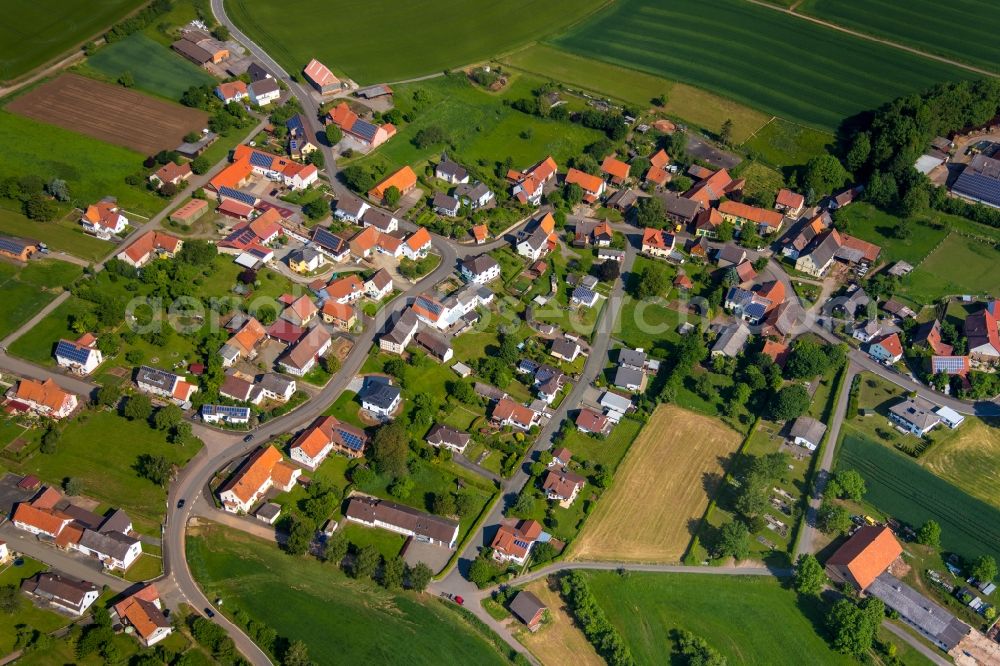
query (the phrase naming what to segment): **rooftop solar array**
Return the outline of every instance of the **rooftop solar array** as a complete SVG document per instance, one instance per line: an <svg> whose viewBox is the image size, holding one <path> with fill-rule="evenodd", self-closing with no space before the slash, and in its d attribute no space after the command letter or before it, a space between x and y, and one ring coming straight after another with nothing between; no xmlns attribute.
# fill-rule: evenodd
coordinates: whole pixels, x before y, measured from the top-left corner
<svg viewBox="0 0 1000 666"><path fill-rule="evenodd" d="M515 545L521 548L525 548L525 549L529 547L530 543L522 540L516 539L515 538L514 543Z"/></svg>
<svg viewBox="0 0 1000 666"><path fill-rule="evenodd" d="M272 157L264 153L257 151L252 151L250 157L250 162L252 166L264 169L270 169L272 165Z"/></svg>
<svg viewBox="0 0 1000 666"><path fill-rule="evenodd" d="M256 198L252 195L230 187L223 186L219 188L219 193L221 196L236 200L246 204L252 206L256 203Z"/></svg>
<svg viewBox="0 0 1000 666"><path fill-rule="evenodd" d="M370 142L374 137L378 128L374 125L358 118L351 128L351 132L361 137Z"/></svg>
<svg viewBox="0 0 1000 666"><path fill-rule="evenodd" d="M955 374L964 371L967 367L966 361L965 357L959 356L936 356L932 358L932 372L936 374L943 371L949 374Z"/></svg>
<svg viewBox="0 0 1000 666"><path fill-rule="evenodd" d="M57 343L56 352L56 356L67 359L75 363L86 364L92 350L88 347L82 346L66 340L61 340Z"/></svg>
<svg viewBox="0 0 1000 666"><path fill-rule="evenodd" d="M349 449L356 450L361 450L363 447L363 442L361 438L355 434L344 430L338 429L337 431L344 443Z"/></svg>
<svg viewBox="0 0 1000 666"><path fill-rule="evenodd" d="M1000 207L1000 180L976 173L971 173L968 168L959 177L952 188L954 192L996 207Z"/></svg>
<svg viewBox="0 0 1000 666"><path fill-rule="evenodd" d="M754 302L745 308L746 316L752 319L762 319L766 311L766 307L764 303L758 302Z"/></svg>
<svg viewBox="0 0 1000 666"><path fill-rule="evenodd" d="M343 248L345 241L341 238L325 228L317 226L314 229L312 240L324 248L332 250L339 251Z"/></svg>
<svg viewBox="0 0 1000 666"><path fill-rule="evenodd" d="M578 287L573 291L572 298L578 300L588 302L592 301L596 295L594 291L585 287Z"/></svg>
<svg viewBox="0 0 1000 666"><path fill-rule="evenodd" d="M0 236L0 249L18 255L22 252L25 247L31 245L30 242L4 236Z"/></svg>
<svg viewBox="0 0 1000 666"><path fill-rule="evenodd" d="M439 316L442 311L442 305L424 296L419 296L416 300L415 304L419 304L423 308Z"/></svg>

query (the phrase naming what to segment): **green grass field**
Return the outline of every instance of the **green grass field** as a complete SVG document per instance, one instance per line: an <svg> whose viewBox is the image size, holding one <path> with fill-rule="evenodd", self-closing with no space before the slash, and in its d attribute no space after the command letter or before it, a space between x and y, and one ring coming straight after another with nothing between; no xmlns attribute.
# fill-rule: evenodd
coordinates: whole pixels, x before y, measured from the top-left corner
<svg viewBox="0 0 1000 666"><path fill-rule="evenodd" d="M122 147L111 145L83 135L0 110L0 144L5 148L0 154L0 173L36 174L47 182L53 178L60 178L67 181L72 198L84 206L106 196L116 196L124 210L150 216L165 205L161 199L141 186L129 186L124 181L125 177L141 171L144 156Z"/></svg>
<svg viewBox="0 0 1000 666"><path fill-rule="evenodd" d="M933 0L908 0L905 4L888 0L873 0L862 3L851 0L806 0L797 7L796 11L813 16L869 34L995 71L999 71L1000 47L994 37L1000 28L1000 21L995 4L989 0L953 0L943 3Z"/></svg>
<svg viewBox="0 0 1000 666"><path fill-rule="evenodd" d="M695 85L781 117L830 131L845 117L870 109L901 95L918 91L942 81L973 77L970 72L814 24L740 0L717 0L709 4L693 0L675 0L667 4L653 0L624 0L552 41L567 50Z"/></svg>
<svg viewBox="0 0 1000 666"><path fill-rule="evenodd" d="M1000 558L1000 510L972 497L926 470L903 454L870 439L848 425L838 453L837 469L855 469L865 478L867 486L865 501L880 511L917 527L929 519L935 519L942 527L942 546L967 558L974 558L982 554L989 554Z"/></svg>
<svg viewBox="0 0 1000 666"><path fill-rule="evenodd" d="M569 449L575 459L588 460L595 464L601 464L611 470L616 469L643 426L643 422L630 418L626 418L616 425L608 436L603 439L582 433L575 428L571 429L565 438L558 444Z"/></svg>
<svg viewBox="0 0 1000 666"><path fill-rule="evenodd" d="M769 123L758 131L754 136L744 143L744 147L756 152L761 160L777 168L801 165L806 163L810 158L827 153L826 146L832 144L834 138L831 134L778 118L773 118Z"/></svg>
<svg viewBox="0 0 1000 666"><path fill-rule="evenodd" d="M53 353L56 342L61 338L74 339L78 337L69 327L69 316L80 314L92 311L93 307L90 303L72 296L51 312L30 330L30 334L19 337L10 347L10 353L29 361L42 365L54 365Z"/></svg>
<svg viewBox="0 0 1000 666"><path fill-rule="evenodd" d="M934 228L929 217L922 216L911 221L909 225L911 232L909 238L901 239L896 237L896 230L904 221L900 218L880 210L865 202L860 202L838 211L838 221L848 233L862 239L879 245L882 249L881 260L888 262L903 260L915 265L922 261L945 237L947 232L942 228Z"/></svg>
<svg viewBox="0 0 1000 666"><path fill-rule="evenodd" d="M211 84L216 80L205 71L141 33L135 33L126 39L102 48L87 60L87 66L115 82L124 71L132 72L136 88L177 101L185 90L194 85Z"/></svg>
<svg viewBox="0 0 1000 666"><path fill-rule="evenodd" d="M605 0L524 0L514 3L456 0L439 0L433 3L401 3L390 0L339 3L335 6L315 0L293 0L283 3L274 3L267 0L230 0L226 4L228 14L249 37L260 44L269 44L268 52L290 72L299 72L312 57L318 58L335 71L344 73L362 84L401 80L462 66L496 56L524 44L554 33L605 4ZM371 29L350 29L363 24Z"/></svg>
<svg viewBox="0 0 1000 666"><path fill-rule="evenodd" d="M0 264L0 291L3 295L5 316L0 320L0 338L4 337L33 316L57 295L63 285L68 286L82 274L82 268L76 265L52 260L44 262L33 262L21 269L9 264Z"/></svg>
<svg viewBox="0 0 1000 666"><path fill-rule="evenodd" d="M817 600L799 601L793 591L786 589L775 578L752 576L714 576L694 574L650 574L632 573L624 578L613 572L587 574L592 592L612 623L622 635L638 664L669 663L667 656L672 650L671 629L686 629L705 639L725 656L731 664L821 664L846 665L856 663L852 658L833 652L822 635L822 609Z"/></svg>
<svg viewBox="0 0 1000 666"><path fill-rule="evenodd" d="M511 54L503 59L503 63L517 69L637 105L641 108L648 107L653 97L666 93L667 102L663 112L717 133L727 119L733 120L733 136L735 141L742 141L768 121L768 115L707 91L646 73L557 49L543 44L537 44Z"/></svg>
<svg viewBox="0 0 1000 666"><path fill-rule="evenodd" d="M52 250L65 252L89 261L96 262L108 255L113 249L113 244L85 234L75 215L68 214L61 219L44 223L31 220L18 212L0 208L0 233L27 238L47 243ZM14 205L9 200L0 203Z"/></svg>
<svg viewBox="0 0 1000 666"><path fill-rule="evenodd" d="M421 129L433 126L443 129L451 146L448 151L452 158L473 165L481 159L490 165L509 156L517 167L525 168L551 154L561 164L603 135L596 131L574 124L530 116L502 105L507 101L531 96L531 89L542 83L538 78L521 76L500 94L492 94L475 87L462 74L396 87L396 106L404 113L414 111L416 118L412 123L405 125L393 139L364 161L380 162L388 168L397 168L403 164L415 165L440 154L444 146L440 145L418 148L411 141ZM417 106L412 97L418 89L427 100ZM527 139L521 137L522 132L527 132Z"/></svg>
<svg viewBox="0 0 1000 666"><path fill-rule="evenodd" d="M222 597L227 615L239 608L276 630L280 636L307 643L312 661L323 664L342 663L389 664L439 664L445 654L449 663L503 664L507 661L461 617L432 596L407 593L392 594L375 585L347 578L334 566L309 558L287 556L270 543L213 525L188 534L187 555L194 574L210 598Z"/></svg>
<svg viewBox="0 0 1000 666"><path fill-rule="evenodd" d="M919 266L903 280L903 293L919 303L929 304L945 295L974 294L986 294L1000 297L1000 283L997 279L996 267L1000 257L1000 250L981 242L952 233L939 247L929 254Z"/></svg>
<svg viewBox="0 0 1000 666"><path fill-rule="evenodd" d="M67 3L62 0L38 0L30 2L19 2L11 3L5 7L4 19L0 24L0 80L5 81L18 77L66 52L78 44L99 33L134 9L144 4L147 0L89 0Z"/></svg>
<svg viewBox="0 0 1000 666"><path fill-rule="evenodd" d="M164 515L166 490L140 477L133 469L139 454L161 455L182 466L200 449L200 442L181 446L168 443L164 432L154 430L144 422L129 421L110 412L86 412L66 426L57 445L57 453L48 455L37 453L22 464L11 464L12 468L21 473L33 473L49 483L59 484L67 477L78 477L83 483L85 494L111 506L124 508L130 513L140 531L159 535L158 524Z"/></svg>

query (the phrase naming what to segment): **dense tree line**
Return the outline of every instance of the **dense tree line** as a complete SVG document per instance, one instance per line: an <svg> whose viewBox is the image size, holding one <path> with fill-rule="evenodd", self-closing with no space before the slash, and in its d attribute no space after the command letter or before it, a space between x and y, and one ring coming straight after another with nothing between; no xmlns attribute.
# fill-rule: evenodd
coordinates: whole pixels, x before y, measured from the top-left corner
<svg viewBox="0 0 1000 666"><path fill-rule="evenodd" d="M926 91L898 98L874 111L851 119L842 129L843 140L843 157L846 165L858 181L867 181L866 198L877 206L894 210L906 217L931 206L947 212L962 215L991 226L1000 226L1000 211L948 197L942 188L931 187L927 178L915 170L914 164L935 136L970 130L987 124L996 117L1000 108L1000 82L994 79L940 84Z"/></svg>
<svg viewBox="0 0 1000 666"><path fill-rule="evenodd" d="M590 590L584 575L578 571L571 571L561 580L561 592L573 616L580 626L588 640L592 643L599 654L612 666L634 666L635 661L628 647L617 630L610 622Z"/></svg>
<svg viewBox="0 0 1000 666"><path fill-rule="evenodd" d="M104 35L105 41L109 44L122 40L130 35L143 29L152 24L154 20L170 11L173 5L172 0L155 0L135 14L115 24Z"/></svg>

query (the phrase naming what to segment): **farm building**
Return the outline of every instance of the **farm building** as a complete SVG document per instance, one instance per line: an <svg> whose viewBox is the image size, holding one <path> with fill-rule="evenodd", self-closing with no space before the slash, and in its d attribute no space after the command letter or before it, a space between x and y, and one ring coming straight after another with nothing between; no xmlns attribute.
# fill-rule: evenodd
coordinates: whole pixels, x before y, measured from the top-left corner
<svg viewBox="0 0 1000 666"><path fill-rule="evenodd" d="M393 502L376 498L355 496L350 498L344 515L348 520L372 527L378 527L408 536L412 536L417 541L454 549L458 536L459 526L457 522L424 513L412 508Z"/></svg>
<svg viewBox="0 0 1000 666"><path fill-rule="evenodd" d="M304 68L303 73L309 82L322 94L330 94L343 90L347 88L347 84L335 76L327 66L313 58Z"/></svg>
<svg viewBox="0 0 1000 666"><path fill-rule="evenodd" d="M19 261L26 262L34 253L38 251L38 246L36 242L8 236L0 236L0 256Z"/></svg>

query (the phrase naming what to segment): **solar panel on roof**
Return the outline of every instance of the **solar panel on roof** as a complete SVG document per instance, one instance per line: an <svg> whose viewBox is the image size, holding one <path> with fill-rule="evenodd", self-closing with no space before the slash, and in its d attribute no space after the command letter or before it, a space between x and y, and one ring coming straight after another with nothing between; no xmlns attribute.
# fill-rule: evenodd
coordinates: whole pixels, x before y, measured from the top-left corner
<svg viewBox="0 0 1000 666"><path fill-rule="evenodd" d="M353 433L348 432L341 430L336 431L339 433L344 442L347 447L353 450L361 450L363 446L362 439Z"/></svg>
<svg viewBox="0 0 1000 666"><path fill-rule="evenodd" d="M763 303L751 303L745 310L747 316L753 319L759 319L764 316L766 308Z"/></svg>
<svg viewBox="0 0 1000 666"><path fill-rule="evenodd" d="M994 206L1000 206L1000 180L972 172L967 168L958 178L953 187L953 191L967 197L979 200Z"/></svg>
<svg viewBox="0 0 1000 666"><path fill-rule="evenodd" d="M373 140L378 128L374 125L358 118L351 128L351 132L369 141Z"/></svg>
<svg viewBox="0 0 1000 666"><path fill-rule="evenodd" d="M273 161L271 157L265 153L256 151L252 151L250 157L250 162L252 166L265 169L270 169Z"/></svg>
<svg viewBox="0 0 1000 666"><path fill-rule="evenodd" d="M86 363L91 351L89 348L80 346L68 341L62 340L57 343L56 352L56 356L64 358L76 363Z"/></svg>
<svg viewBox="0 0 1000 666"><path fill-rule="evenodd" d="M20 254L23 250L29 243L8 237L0 237L0 249L15 254Z"/></svg>
<svg viewBox="0 0 1000 666"><path fill-rule="evenodd" d="M419 297L418 301L421 306L422 307L435 314L440 314L443 308L437 303L423 297Z"/></svg>
<svg viewBox="0 0 1000 666"><path fill-rule="evenodd" d="M252 206L256 203L256 198L252 195L230 187L223 186L218 189L221 196L236 200L246 204Z"/></svg>
<svg viewBox="0 0 1000 666"><path fill-rule="evenodd" d="M527 542L521 540L515 539L513 543L517 546L523 548L528 548L530 544Z"/></svg>
<svg viewBox="0 0 1000 666"><path fill-rule="evenodd" d="M933 371L935 373L942 371L952 374L965 370L965 359L962 357L936 357L932 359Z"/></svg>
<svg viewBox="0 0 1000 666"><path fill-rule="evenodd" d="M584 301L588 301L592 300L595 296L595 292L585 287L577 287L573 293L573 298L579 300Z"/></svg>

